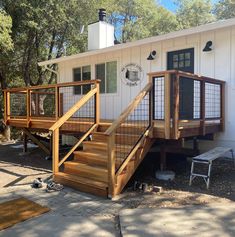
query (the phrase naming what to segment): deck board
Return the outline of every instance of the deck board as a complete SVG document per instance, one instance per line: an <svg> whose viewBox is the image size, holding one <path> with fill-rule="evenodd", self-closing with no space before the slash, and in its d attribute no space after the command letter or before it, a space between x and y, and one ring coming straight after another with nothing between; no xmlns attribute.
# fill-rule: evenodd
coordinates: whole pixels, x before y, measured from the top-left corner
<svg viewBox="0 0 235 237"><path fill-rule="evenodd" d="M26 118L12 118L8 120L8 125L18 128L27 128L34 131L48 131L51 126L56 122L55 118L43 117L35 117L30 120L29 127ZM74 118L66 122L61 128L61 132L64 133L82 132L86 132L93 123L91 119L84 118L80 119ZM201 135L200 126L200 120L196 121L180 121L179 126L179 136L180 138L184 137L197 136ZM153 138L158 138L165 139L165 132L164 121L161 120L157 121L155 119L153 130ZM206 134L210 134L215 133L221 131L221 127L220 120L209 120L205 122L205 130ZM112 120L101 119L99 126L99 131L104 131L112 124ZM125 126L134 127L135 123L128 122ZM144 122L143 125L144 127Z"/></svg>

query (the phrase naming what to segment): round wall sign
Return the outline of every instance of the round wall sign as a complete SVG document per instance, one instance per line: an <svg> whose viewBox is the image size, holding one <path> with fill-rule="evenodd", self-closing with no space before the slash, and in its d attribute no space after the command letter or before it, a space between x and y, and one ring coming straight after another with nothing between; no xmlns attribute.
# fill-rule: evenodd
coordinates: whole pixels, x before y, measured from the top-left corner
<svg viewBox="0 0 235 237"><path fill-rule="evenodd" d="M133 63L128 63L130 64L127 64L121 68L121 78L123 82L124 83L129 86L135 86L139 84L143 79L144 72L141 66L137 64Z"/></svg>

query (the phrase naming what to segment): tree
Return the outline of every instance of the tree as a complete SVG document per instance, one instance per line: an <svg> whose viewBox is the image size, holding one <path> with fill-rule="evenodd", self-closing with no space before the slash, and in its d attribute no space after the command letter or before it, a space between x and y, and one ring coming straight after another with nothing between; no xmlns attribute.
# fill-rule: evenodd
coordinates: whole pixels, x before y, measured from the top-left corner
<svg viewBox="0 0 235 237"><path fill-rule="evenodd" d="M79 34L79 32L81 25L86 24L94 19L94 10L92 2L96 2L93 0L86 1L84 0L80 1L74 0L67 1L59 0L39 0L41 1L27 0L16 1L10 0L0 0L0 6L11 16L13 24L12 27L12 37L15 47L9 58L4 59L4 63L8 65L8 70L4 73L9 80L14 84L37 85L44 83L51 83L55 81L55 75L39 67L37 62L63 56L65 43L67 47L67 53L77 53L83 51L86 47L86 34ZM55 65L50 66L55 70Z"/></svg>
<svg viewBox="0 0 235 237"><path fill-rule="evenodd" d="M215 7L214 11L217 18L217 19L221 20L219 19L223 19L234 18L235 16L235 1L233 0L220 0L215 6Z"/></svg>
<svg viewBox="0 0 235 237"><path fill-rule="evenodd" d="M177 28L177 22L174 14L164 8L160 6L153 0L123 0L117 1L113 0L109 0L103 2L104 7L108 10L108 18L111 24L115 25L116 33L116 38L122 42L125 42L139 39L161 34L169 32Z"/></svg>
<svg viewBox="0 0 235 237"><path fill-rule="evenodd" d="M2 55L2 53L6 53L9 51L13 49L13 45L11 37L11 33L12 21L11 17L7 15L4 11L0 9L0 51Z"/></svg>
<svg viewBox="0 0 235 237"><path fill-rule="evenodd" d="M213 8L213 6L211 2L211 0L177 0L176 3L178 5L178 9L176 13L176 16L179 23L179 26L181 29L193 27L201 25L212 22L216 19L215 18L212 12Z"/></svg>
<svg viewBox="0 0 235 237"><path fill-rule="evenodd" d="M6 14L6 12L0 9L0 77L1 89L5 88L5 83L6 85L5 79L4 81L5 77L2 68L6 66L7 65L2 64L3 61L7 56L10 51L12 51L13 47L13 43L11 38L11 34L12 20L10 16Z"/></svg>

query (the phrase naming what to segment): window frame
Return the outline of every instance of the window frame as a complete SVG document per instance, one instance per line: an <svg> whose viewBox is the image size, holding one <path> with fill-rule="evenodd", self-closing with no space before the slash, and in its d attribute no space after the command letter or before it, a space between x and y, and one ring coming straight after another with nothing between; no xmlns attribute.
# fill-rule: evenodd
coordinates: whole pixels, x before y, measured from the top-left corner
<svg viewBox="0 0 235 237"><path fill-rule="evenodd" d="M96 79L100 79L95 75L97 75L96 71L96 67L97 65L101 65L104 64L105 66L105 92L101 92L99 93L103 96L104 95L108 96L113 95L117 95L119 90L118 89L118 84L119 86L118 79L118 67L119 69L118 64L119 66L118 61L117 59L111 59L106 61L101 61L94 63L94 74ZM114 92L107 92L107 64L110 63L111 63L114 62L116 63L116 91Z"/></svg>
<svg viewBox="0 0 235 237"><path fill-rule="evenodd" d="M75 70L80 68L81 72L80 71L81 77L81 78L80 82L84 81L88 81L86 80L84 80L83 77L83 68L88 67L90 68L90 79L87 80L91 80L92 76L92 65L90 64L86 65L81 65L73 68L72 71L73 82L77 82L79 81L75 81ZM75 89L76 90L75 86L73 89L73 94L76 95L81 96L86 94L87 93L83 93L83 88L81 85L81 91L80 93L76 93Z"/></svg>

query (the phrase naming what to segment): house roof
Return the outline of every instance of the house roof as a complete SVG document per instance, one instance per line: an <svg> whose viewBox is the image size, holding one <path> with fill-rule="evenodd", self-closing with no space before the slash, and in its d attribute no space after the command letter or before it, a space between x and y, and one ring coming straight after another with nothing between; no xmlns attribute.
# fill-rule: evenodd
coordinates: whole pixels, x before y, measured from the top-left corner
<svg viewBox="0 0 235 237"><path fill-rule="evenodd" d="M76 54L69 56L65 56L60 58L48 60L47 61L39 62L38 65L41 66L58 63L74 59L83 58L81 57L91 56L103 53L114 51L131 47L139 46L155 42L158 42L164 40L168 40L173 38L185 36L198 33L219 29L227 27L234 26L235 24L235 18L230 18L232 19L223 20L203 25L191 28L173 32L162 35L156 36L151 37L131 42L120 44L105 48L96 50L89 51L82 53Z"/></svg>

